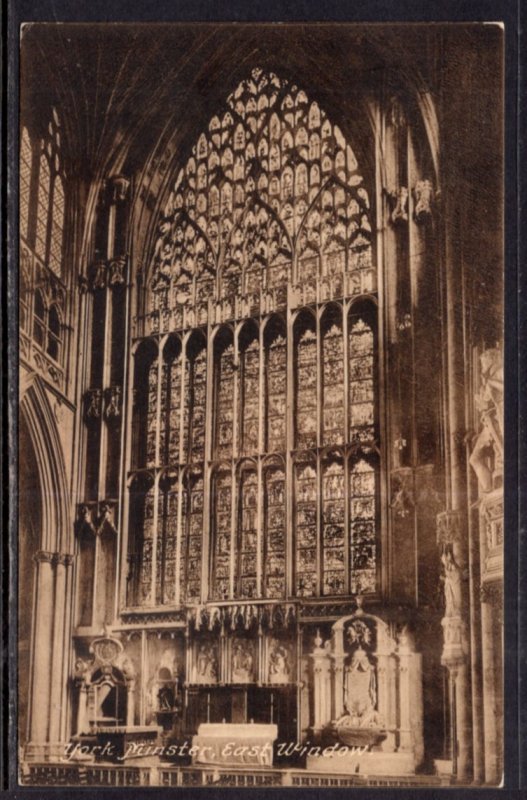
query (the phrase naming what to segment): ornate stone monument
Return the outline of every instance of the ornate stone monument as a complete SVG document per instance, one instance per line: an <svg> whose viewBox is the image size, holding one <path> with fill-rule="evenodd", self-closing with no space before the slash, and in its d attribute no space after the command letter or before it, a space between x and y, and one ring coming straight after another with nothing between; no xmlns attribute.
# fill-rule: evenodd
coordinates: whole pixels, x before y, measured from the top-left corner
<svg viewBox="0 0 527 800"><path fill-rule="evenodd" d="M333 625L331 639L324 643L318 635L311 656L313 669L314 685L312 738L327 747L328 755L309 757L307 763L308 770L383 775L412 774L423 759L421 657L413 648L408 631L404 628L395 641L387 625L380 618L363 612L360 602L355 614L340 619Z"/></svg>

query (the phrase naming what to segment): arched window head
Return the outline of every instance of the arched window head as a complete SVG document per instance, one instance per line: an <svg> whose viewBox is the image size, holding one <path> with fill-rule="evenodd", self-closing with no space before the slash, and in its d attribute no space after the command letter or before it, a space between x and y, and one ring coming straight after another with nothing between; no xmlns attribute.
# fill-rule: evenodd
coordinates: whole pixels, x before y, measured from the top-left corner
<svg viewBox="0 0 527 800"><path fill-rule="evenodd" d="M21 138L20 161L20 231L21 235L27 238L28 234L29 212L30 193L31 187L32 159L32 146L27 128L23 128Z"/></svg>
<svg viewBox="0 0 527 800"><path fill-rule="evenodd" d="M23 129L21 147L21 171L20 178L21 200L21 234L28 237L28 244L34 248L36 254L44 266L49 268L55 275L61 277L63 256L63 235L65 206L64 173L60 154L61 138L57 113L54 108L45 136L40 143L40 155L35 168L37 173L35 181L32 175L32 148L27 130Z"/></svg>

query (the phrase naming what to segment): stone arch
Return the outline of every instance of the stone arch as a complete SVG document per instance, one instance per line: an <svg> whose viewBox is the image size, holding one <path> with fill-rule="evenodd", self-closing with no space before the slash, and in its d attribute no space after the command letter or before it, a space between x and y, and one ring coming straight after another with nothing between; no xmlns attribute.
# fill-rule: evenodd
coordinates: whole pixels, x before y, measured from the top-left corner
<svg viewBox="0 0 527 800"><path fill-rule="evenodd" d="M26 753L32 757L44 759L62 753L65 738L66 678L70 643L68 633L72 588L73 536L65 462L56 418L42 380L33 373L21 387L20 419L22 432L27 438L27 446L20 454L20 476L29 459L34 462L27 471L39 488L40 510L38 521L39 530L34 532L31 559L26 551L25 560L33 582L33 610L29 646L29 655L32 668L25 683L20 684L19 692L26 692L24 700L30 722L27 733Z"/></svg>
<svg viewBox="0 0 527 800"><path fill-rule="evenodd" d="M39 545L39 549L54 552L73 552L73 534L69 501L69 492L63 450L55 415L41 379L35 374L26 385L21 387L20 415L25 420L36 458L36 467L42 492L42 527Z"/></svg>

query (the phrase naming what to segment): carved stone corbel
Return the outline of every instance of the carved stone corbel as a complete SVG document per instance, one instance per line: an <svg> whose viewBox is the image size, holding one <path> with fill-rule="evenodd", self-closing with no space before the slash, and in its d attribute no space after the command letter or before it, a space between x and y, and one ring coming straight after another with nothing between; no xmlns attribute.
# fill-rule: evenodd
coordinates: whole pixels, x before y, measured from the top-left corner
<svg viewBox="0 0 527 800"><path fill-rule="evenodd" d="M93 290L104 289L107 284L107 273L108 267L107 262L103 259L97 259L94 263L91 270L91 287Z"/></svg>
<svg viewBox="0 0 527 800"><path fill-rule="evenodd" d="M122 391L121 386L116 385L110 387L105 390L105 403L104 416L107 421L110 421L119 419L121 415L121 405Z"/></svg>
<svg viewBox="0 0 527 800"><path fill-rule="evenodd" d="M108 180L108 185L110 193L111 202L124 202L127 198L128 192L130 185L130 180L122 175L118 174L110 177Z"/></svg>
<svg viewBox="0 0 527 800"><path fill-rule="evenodd" d="M86 392L84 397L85 405L85 416L88 421L100 419L102 410L102 390L97 388L95 389L91 389Z"/></svg>
<svg viewBox="0 0 527 800"><path fill-rule="evenodd" d="M400 224L408 221L408 199L409 195L408 188L404 186L400 186L398 189L388 193L389 201L392 209L390 217L391 221L394 225Z"/></svg>
<svg viewBox="0 0 527 800"><path fill-rule="evenodd" d="M124 254L116 258L110 260L108 267L109 276L108 277L108 282L111 287L124 284L126 279L126 270L128 258L127 254Z"/></svg>
<svg viewBox="0 0 527 800"><path fill-rule="evenodd" d="M448 510L439 513L436 518L436 535L438 545L452 545L459 542L461 538L462 524L462 517L459 511Z"/></svg>
<svg viewBox="0 0 527 800"><path fill-rule="evenodd" d="M416 222L421 223L427 222L431 218L432 214L433 189L431 181L427 179L417 181L414 188L415 205L414 210L414 217Z"/></svg>

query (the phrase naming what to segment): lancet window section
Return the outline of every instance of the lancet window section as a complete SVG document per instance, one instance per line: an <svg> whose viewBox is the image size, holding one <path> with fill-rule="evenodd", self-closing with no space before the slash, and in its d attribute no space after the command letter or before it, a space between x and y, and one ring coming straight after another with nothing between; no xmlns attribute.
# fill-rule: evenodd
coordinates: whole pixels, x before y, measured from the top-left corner
<svg viewBox="0 0 527 800"><path fill-rule="evenodd" d="M164 349L162 365L161 386L161 394L160 398L161 406L159 429L160 463L166 466L177 465L180 461L181 408L182 372L182 350L180 340L174 337L169 339Z"/></svg>
<svg viewBox="0 0 527 800"><path fill-rule="evenodd" d="M277 599L285 596L286 544L286 490L285 471L279 467L269 467L264 474L265 529L263 575L264 596L271 599Z"/></svg>
<svg viewBox="0 0 527 800"><path fill-rule="evenodd" d="M322 487L322 594L327 595L347 594L346 577L345 520L345 483L344 466L341 459L324 464L323 468Z"/></svg>
<svg viewBox="0 0 527 800"><path fill-rule="evenodd" d="M176 579L178 528L178 507L180 494L179 490L177 473L169 472L162 475L159 482L158 503L158 515L156 553L156 605L174 604L176 595Z"/></svg>
<svg viewBox="0 0 527 800"><path fill-rule="evenodd" d="M255 469L243 469L240 482L238 518L237 557L237 577L235 589L235 595L243 599L254 599L257 595L257 583L258 579L257 570L260 563L258 556L259 543L258 524L258 479Z"/></svg>
<svg viewBox="0 0 527 800"><path fill-rule="evenodd" d="M285 451L286 427L286 396L287 374L287 344L285 334L285 326L278 320L273 320L268 326L265 333L265 396L266 412L265 417L266 427L265 446L268 453Z"/></svg>
<svg viewBox="0 0 527 800"><path fill-rule="evenodd" d="M362 457L350 464L350 493L351 577L351 593L365 594L374 592L376 588L377 565L377 548L376 521L378 516L376 512L377 499L376 484L376 471L375 464L370 456L368 460Z"/></svg>
<svg viewBox="0 0 527 800"><path fill-rule="evenodd" d="M318 569L318 558L317 545L318 539L317 522L318 514L317 503L318 491L316 463L297 463L295 467L295 526L296 536L295 559L295 593L301 597L316 596L318 589L317 573Z"/></svg>
<svg viewBox="0 0 527 800"><path fill-rule="evenodd" d="M131 517L134 521L129 558L129 571L127 597L127 604L134 606L148 605L152 603L152 594L154 546L155 487L153 477L147 474L141 474L133 479L131 490L130 507Z"/></svg>
<svg viewBox="0 0 527 800"><path fill-rule="evenodd" d="M199 334L190 339L187 348L186 371L186 384L185 401L183 411L184 418L183 422L184 450L189 461L193 463L199 463L204 460L205 450L206 406L207 378L207 352L204 339Z"/></svg>
<svg viewBox="0 0 527 800"><path fill-rule="evenodd" d="M213 497L213 558L212 581L212 599L227 599L230 595L231 555L232 549L231 535L233 502L232 483L232 474L230 470L221 470L214 476L213 483L214 488Z"/></svg>
<svg viewBox="0 0 527 800"><path fill-rule="evenodd" d="M240 362L241 384L240 412L241 440L241 453L250 454L258 452L259 446L259 417L260 395L260 350L258 332L255 327L249 326L244 329L240 338Z"/></svg>
<svg viewBox="0 0 527 800"><path fill-rule="evenodd" d="M181 602L198 603L201 595L201 577L203 545L204 482L200 472L196 472L188 476L186 490L183 494L182 514L183 528L185 535L181 551L180 572Z"/></svg>
<svg viewBox="0 0 527 800"><path fill-rule="evenodd" d="M231 458L233 453L234 417L235 406L233 402L235 381L234 347L232 335L229 331L221 331L215 343L215 362L214 366L215 380L215 452L216 458Z"/></svg>
<svg viewBox="0 0 527 800"><path fill-rule="evenodd" d="M350 435L351 440L357 442L372 442L375 437L375 409L376 403L375 380L375 335L371 309L367 308L360 312L350 312L348 328L349 328L348 344L349 360L349 413Z"/></svg>
<svg viewBox="0 0 527 800"><path fill-rule="evenodd" d="M323 412L323 441L325 445L340 444L344 442L345 425L344 412L344 343L342 325L342 315L339 309L330 307L322 320L322 376L323 390L322 394Z"/></svg>
<svg viewBox="0 0 527 800"><path fill-rule="evenodd" d="M295 435L296 445L298 449L317 447L318 401L317 391L318 381L317 338L315 319L310 315L306 314L297 320L295 327L295 376L296 386L295 409L295 420L296 428Z"/></svg>

